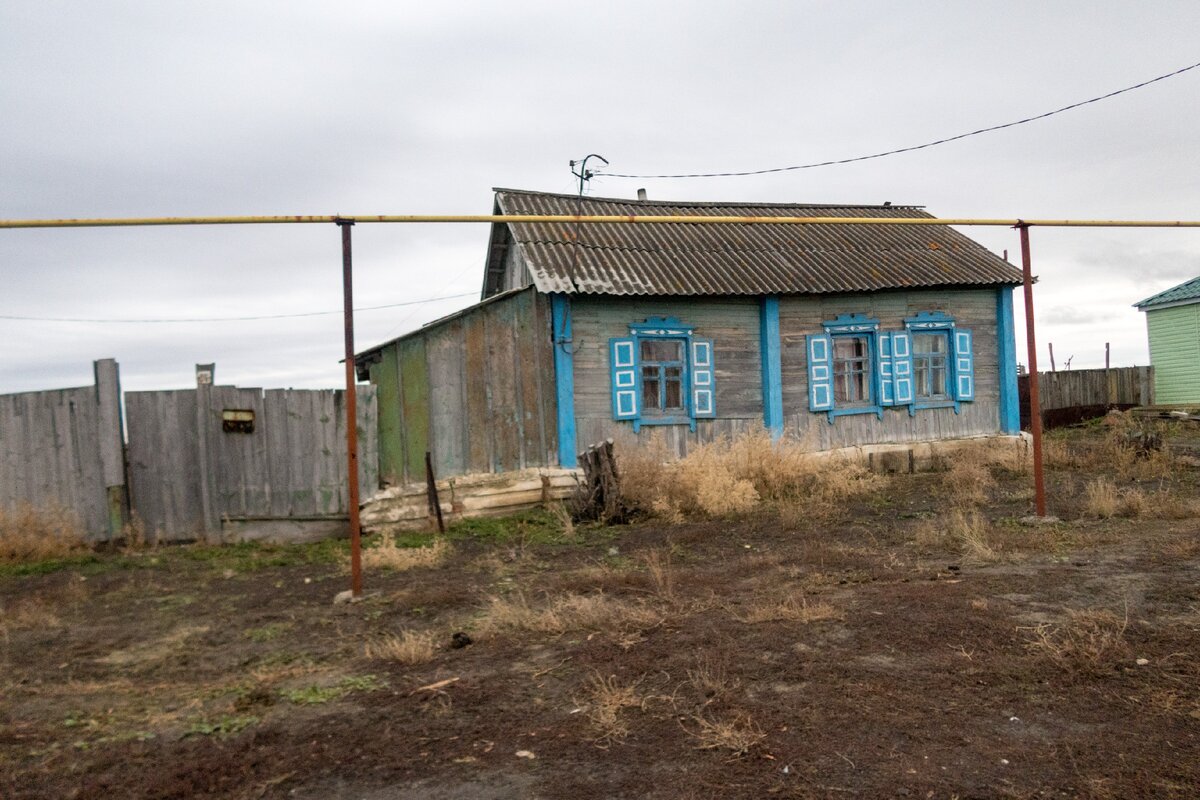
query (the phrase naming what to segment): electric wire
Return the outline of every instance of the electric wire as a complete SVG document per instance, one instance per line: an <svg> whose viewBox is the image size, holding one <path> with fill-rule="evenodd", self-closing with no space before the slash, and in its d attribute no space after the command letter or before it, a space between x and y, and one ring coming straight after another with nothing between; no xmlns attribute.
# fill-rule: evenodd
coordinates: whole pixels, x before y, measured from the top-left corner
<svg viewBox="0 0 1200 800"><path fill-rule="evenodd" d="M129 324L204 323L287 319L342 314L344 309L269 315L196 318L160 318L138 319L49 317L0 314L0 319L7 320L74 323ZM415 306L445 300L476 296L479 292L468 292L458 294L380 305L354 308L355 313L407 306Z"/></svg>
<svg viewBox="0 0 1200 800"><path fill-rule="evenodd" d="M921 144L863 156L790 166L744 171L678 174L630 174L596 171L596 177L632 179L678 179L751 176L846 164L870 160L929 148L974 136L1020 125L1043 119L1145 87L1157 82L1177 76L1200 67L1200 62L1115 91L1037 115L1006 123L983 128Z"/></svg>

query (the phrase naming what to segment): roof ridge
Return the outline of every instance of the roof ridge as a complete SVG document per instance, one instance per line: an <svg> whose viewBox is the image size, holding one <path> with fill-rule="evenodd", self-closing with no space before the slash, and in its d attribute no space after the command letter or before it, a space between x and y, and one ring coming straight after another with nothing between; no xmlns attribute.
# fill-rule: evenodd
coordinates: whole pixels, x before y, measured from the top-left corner
<svg viewBox="0 0 1200 800"><path fill-rule="evenodd" d="M641 200L637 198L603 197L584 195L583 201L659 206L711 207L751 207L774 208L794 207L832 209L841 208L851 209L860 208L864 209L891 210L901 209L924 210L926 206L918 204L903 204L811 203L789 201L771 202L725 201L663 200ZM493 187L493 192L497 194L516 194L578 201L578 195L530 190Z"/></svg>

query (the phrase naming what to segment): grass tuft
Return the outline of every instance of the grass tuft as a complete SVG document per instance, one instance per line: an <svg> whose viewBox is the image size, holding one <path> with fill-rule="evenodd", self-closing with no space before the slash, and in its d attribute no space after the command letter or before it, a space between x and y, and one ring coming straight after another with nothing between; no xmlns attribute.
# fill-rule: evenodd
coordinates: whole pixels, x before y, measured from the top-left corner
<svg viewBox="0 0 1200 800"><path fill-rule="evenodd" d="M417 568L429 568L438 566L445 562L453 552L453 546L444 538L436 538L430 545L419 547L405 547L397 545L391 534L383 533L374 546L365 548L361 551L363 567L369 569L380 569L396 571L404 571Z"/></svg>
<svg viewBox="0 0 1200 800"><path fill-rule="evenodd" d="M0 564L31 564L67 558L86 552L91 549L85 538L85 534L76 516L66 509L58 506L34 507L26 502L13 509L0 509Z"/></svg>
<svg viewBox="0 0 1200 800"><path fill-rule="evenodd" d="M365 657L371 660L392 661L402 664L411 665L426 663L432 660L436 654L435 635L431 632L419 632L407 630L397 634L390 634L366 643L364 650Z"/></svg>
<svg viewBox="0 0 1200 800"><path fill-rule="evenodd" d="M1043 624L1033 629L1032 639L1028 644L1029 649L1066 672L1096 675L1107 671L1118 661L1128 656L1130 648L1125 636L1129 623L1128 610L1122 617L1108 610L1090 609L1081 611L1068 609L1066 621L1058 624Z"/></svg>
<svg viewBox="0 0 1200 800"><path fill-rule="evenodd" d="M684 729L696 740L698 749L724 750L730 752L735 758L747 755L751 750L765 740L766 735L747 712L740 712L724 720L712 720L699 716L693 718L697 726L695 730Z"/></svg>
<svg viewBox="0 0 1200 800"><path fill-rule="evenodd" d="M527 631L557 635L573 630L616 630L650 627L661 622L661 616L646 606L613 598L598 592L590 594L567 593L553 598L544 605L535 608L522 593L504 597L492 597L479 624L480 634L487 635L513 631Z"/></svg>
<svg viewBox="0 0 1200 800"><path fill-rule="evenodd" d="M586 717L595 734L594 741L599 744L610 744L624 739L631 732L628 723L621 713L623 709L639 707L643 704L637 693L637 682L630 684L622 684L614 674L605 679L598 673L593 673L587 682L585 697L577 702L585 708Z"/></svg>
<svg viewBox="0 0 1200 800"><path fill-rule="evenodd" d="M735 618L744 624L754 624L779 621L805 624L842 618L842 613L832 605L824 601L810 602L805 598L791 595L784 597L759 600L750 604L740 613L734 613Z"/></svg>

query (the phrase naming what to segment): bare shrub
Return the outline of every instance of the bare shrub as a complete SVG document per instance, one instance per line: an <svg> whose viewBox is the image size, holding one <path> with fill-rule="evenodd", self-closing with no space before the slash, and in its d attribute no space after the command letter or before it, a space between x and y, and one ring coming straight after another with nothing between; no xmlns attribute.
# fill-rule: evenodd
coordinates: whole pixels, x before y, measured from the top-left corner
<svg viewBox="0 0 1200 800"><path fill-rule="evenodd" d="M598 593L584 595L569 593L552 598L548 603L539 607L532 606L522 593L504 597L492 597L479 624L479 633L486 635L509 631L528 631L553 634L559 634L578 629L603 630L649 627L661 621L661 616L644 605L627 602Z"/></svg>
<svg viewBox="0 0 1200 800"><path fill-rule="evenodd" d="M66 557L90 549L77 516L61 506L48 506L36 508L26 502L13 509L0 509L0 563L28 563Z"/></svg>
<svg viewBox="0 0 1200 800"><path fill-rule="evenodd" d="M1067 672L1099 673L1105 671L1115 662L1128 656L1130 647L1125 637L1129 622L1127 608L1123 617L1106 610L1091 609L1087 610L1068 610L1066 620L1058 624L1043 624L1033 629L1032 639L1027 645L1030 650Z"/></svg>
<svg viewBox="0 0 1200 800"><path fill-rule="evenodd" d="M395 661L402 664L411 665L426 663L434 658L436 651L435 638L433 632L418 632L407 630L397 634L391 634L365 643L364 652L366 658L373 660Z"/></svg>
<svg viewBox="0 0 1200 800"><path fill-rule="evenodd" d="M734 613L734 617L743 623L750 624L778 621L795 622L803 624L842 618L842 613L828 602L820 601L810 603L806 598L790 595L785 597L761 599L751 603L741 613Z"/></svg>
<svg viewBox="0 0 1200 800"><path fill-rule="evenodd" d="M744 756L765 739L766 735L747 712L739 712L731 717L723 720L712 720L699 716L693 718L697 726L695 730L684 729L697 741L697 749L727 750L735 757Z"/></svg>
<svg viewBox="0 0 1200 800"><path fill-rule="evenodd" d="M380 535L379 543L373 547L363 548L361 552L362 563L365 568L401 571L422 567L426 568L440 565L449 557L453 549L449 541L443 538L437 538L429 546L409 548L397 546L391 534L385 533Z"/></svg>
<svg viewBox="0 0 1200 800"><path fill-rule="evenodd" d="M609 744L624 739L630 732L628 723L621 714L622 709L640 707L643 703L637 692L637 682L630 684L622 684L614 674L605 679L598 673L594 673L588 678L584 699L575 701L585 708L586 717L596 734L594 741L601 744Z"/></svg>
<svg viewBox="0 0 1200 800"><path fill-rule="evenodd" d="M731 442L724 438L692 448L686 457L670 465L662 462L670 455L661 438L653 434L643 446L629 440L619 441L617 449L623 492L629 508L669 520L733 515L748 512L765 502L780 506L800 519L815 519L841 513L847 500L875 491L886 482L860 462L812 452L803 442L785 439L774 443L765 431L736 438Z"/></svg>

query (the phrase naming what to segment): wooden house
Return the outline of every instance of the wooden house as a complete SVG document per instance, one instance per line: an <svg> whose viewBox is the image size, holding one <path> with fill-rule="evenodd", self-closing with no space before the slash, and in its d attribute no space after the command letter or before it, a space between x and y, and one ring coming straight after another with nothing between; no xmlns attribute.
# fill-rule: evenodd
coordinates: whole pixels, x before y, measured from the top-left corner
<svg viewBox="0 0 1200 800"><path fill-rule="evenodd" d="M1200 404L1200 276L1138 302L1135 307L1145 312L1151 361L1154 377L1154 397L1157 404Z"/></svg>
<svg viewBox="0 0 1200 800"><path fill-rule="evenodd" d="M424 453L430 450L439 476L575 465L577 452L624 429L640 437L659 431L681 456L692 444L757 430L803 439L819 449L882 443L908 443L1020 432L1011 290L1022 281L1019 270L964 235L947 226L588 224L530 222L492 226L480 303L358 355L359 375L377 386L380 424L380 472L392 484L424 479ZM584 197L584 215L664 215L931 218L921 207L675 202ZM576 215L576 196L500 189L495 194L495 213Z"/></svg>

